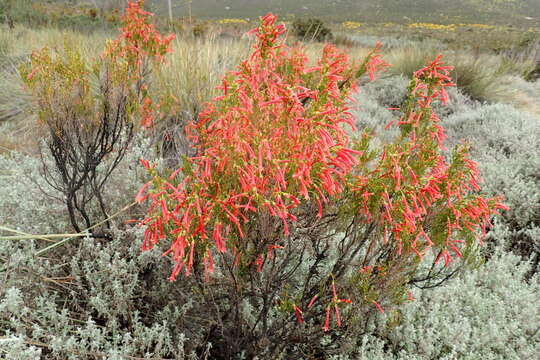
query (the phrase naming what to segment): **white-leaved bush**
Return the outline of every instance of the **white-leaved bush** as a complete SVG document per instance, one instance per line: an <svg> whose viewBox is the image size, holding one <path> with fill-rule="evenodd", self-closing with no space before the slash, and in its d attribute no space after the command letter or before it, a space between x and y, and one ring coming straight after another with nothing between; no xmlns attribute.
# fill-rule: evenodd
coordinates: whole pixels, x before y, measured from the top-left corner
<svg viewBox="0 0 540 360"><path fill-rule="evenodd" d="M0 224L21 231L37 234L57 233L66 231L68 222L63 203L60 199L46 195L46 193L55 194L45 180L40 176L41 166L40 159L29 155L18 153L13 153L9 155L0 156L0 184Z"/></svg>
<svg viewBox="0 0 540 360"><path fill-rule="evenodd" d="M506 246L527 258L533 255L533 272L538 270L540 258L540 136L540 117L532 113L520 110L506 104L482 105L474 109L449 116L444 123L448 130L449 144L456 143L462 139L469 141L474 159L479 163L479 167L485 182L483 188L489 193L503 195L510 210L503 213L503 225L510 232Z"/></svg>
<svg viewBox="0 0 540 360"><path fill-rule="evenodd" d="M183 296L184 288L168 281L166 274L170 271L170 264L160 251L141 252L142 230L124 221L138 217L139 208L133 207L113 220L112 239L74 238L60 246L37 256L37 252L50 244L43 239L1 240L0 248L0 359L125 359L129 356L149 358L194 359L194 349L204 356L207 345L196 332L184 333L187 311L191 309L191 302ZM41 160L25 154L0 155L0 168L5 170L0 177L0 225L16 230L34 234L62 233L71 232L63 202L40 176ZM139 137L111 178L104 196L112 210L118 210L133 202L136 193L142 184L144 172L138 163L138 158L154 158L146 140ZM1 236L15 234L0 229Z"/></svg>
<svg viewBox="0 0 540 360"><path fill-rule="evenodd" d="M514 360L536 359L540 351L540 308L538 304L538 295L540 291L540 278L537 274L525 282L521 279L530 271L530 263L521 261L517 256L499 249L488 262L474 270L466 272L437 288L424 290L414 289L413 294L415 299L402 306L399 310L380 317L372 329L372 333L359 338L361 359L378 360L434 359L455 360L467 359ZM343 355L334 359L350 359Z"/></svg>

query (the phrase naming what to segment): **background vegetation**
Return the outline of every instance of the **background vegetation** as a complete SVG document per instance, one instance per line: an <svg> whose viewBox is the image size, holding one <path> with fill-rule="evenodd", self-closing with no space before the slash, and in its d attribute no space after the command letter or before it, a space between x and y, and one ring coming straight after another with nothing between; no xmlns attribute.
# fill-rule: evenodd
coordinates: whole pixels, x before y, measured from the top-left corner
<svg viewBox="0 0 540 360"><path fill-rule="evenodd" d="M450 1L428 0L367 0L363 1L347 0L336 0L332 1L318 0L308 0L300 2L292 0L226 0L222 1L212 0L200 0L191 2L191 11L194 16L215 17L244 17L255 18L262 12L272 11L281 16L300 17L322 17L326 20L340 21L349 20L374 22L373 21L405 23L409 21L423 22L452 23L459 22L504 23L525 26L529 23L533 26L538 24L540 13L540 5L534 0L460 0ZM186 16L189 12L189 1L181 0L173 0L175 14ZM155 9L165 13L166 5L164 1L155 0L150 3ZM525 17L533 18L524 23Z"/></svg>

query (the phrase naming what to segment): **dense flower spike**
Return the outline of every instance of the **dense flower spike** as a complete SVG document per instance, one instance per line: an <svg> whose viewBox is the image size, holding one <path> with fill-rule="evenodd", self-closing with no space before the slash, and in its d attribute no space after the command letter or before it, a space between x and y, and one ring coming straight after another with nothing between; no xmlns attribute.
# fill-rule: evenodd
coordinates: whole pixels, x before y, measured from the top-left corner
<svg viewBox="0 0 540 360"><path fill-rule="evenodd" d="M150 22L150 18L154 14L143 10L145 0L130 0L122 18L122 24L121 33L117 39L109 43L103 56L110 56L126 61L141 71L148 58L156 58L159 62L163 61L165 55L171 51L171 42L174 38L174 33L164 37L156 30L154 25Z"/></svg>
<svg viewBox="0 0 540 360"><path fill-rule="evenodd" d="M156 30L154 25L150 22L150 18L154 14L143 10L145 0L129 0L125 13L121 19L122 23L121 34L113 41L109 42L105 51L101 57L107 59L119 69L126 67L129 69L129 77L128 81L141 81L149 75L150 69L152 62L159 63L163 62L165 55L171 51L171 43L175 36L172 33L167 36L163 36ZM140 93L141 126L146 127L151 127L158 106L153 103L146 86L142 86Z"/></svg>
<svg viewBox="0 0 540 360"><path fill-rule="evenodd" d="M374 49L366 59L365 66L361 68L361 71L366 71L371 81L374 81L379 73L383 71L387 67L391 65L382 60L380 52L382 47L382 43L377 42Z"/></svg>

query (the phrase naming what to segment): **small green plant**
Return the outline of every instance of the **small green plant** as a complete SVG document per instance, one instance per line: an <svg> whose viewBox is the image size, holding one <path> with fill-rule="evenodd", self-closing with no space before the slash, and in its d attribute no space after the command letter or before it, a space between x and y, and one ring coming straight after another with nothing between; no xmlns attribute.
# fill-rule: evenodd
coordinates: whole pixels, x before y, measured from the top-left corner
<svg viewBox="0 0 540 360"><path fill-rule="evenodd" d="M200 38L205 36L208 32L208 27L205 23L201 22L199 22L192 26L191 31L192 35L197 38Z"/></svg>
<svg viewBox="0 0 540 360"><path fill-rule="evenodd" d="M92 18L96 19L98 15L98 11L95 8L91 8L90 10L89 8L88 15Z"/></svg>
<svg viewBox="0 0 540 360"><path fill-rule="evenodd" d="M44 162L44 175L53 188L62 193L74 229L79 232L97 222L88 209L92 201L97 201L101 212L99 219L108 219L108 209L102 195L107 181L124 156L131 142L136 127L148 127L152 124L155 107L149 94L148 78L154 64L161 61L169 49L173 36L162 37L149 21L149 14L143 10L144 0L130 1L123 19L122 34L115 40L109 43L101 57L89 63L74 44L66 44L61 52L45 48L32 54L30 65L21 66L22 76L35 99L39 122L47 133L46 146L54 161L52 165ZM104 165L107 158L115 159Z"/></svg>

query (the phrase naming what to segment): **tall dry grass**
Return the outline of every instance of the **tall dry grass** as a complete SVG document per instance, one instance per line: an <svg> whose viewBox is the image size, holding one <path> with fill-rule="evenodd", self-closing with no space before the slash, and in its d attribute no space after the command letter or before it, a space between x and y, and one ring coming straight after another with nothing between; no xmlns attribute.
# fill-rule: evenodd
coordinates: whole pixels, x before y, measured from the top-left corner
<svg viewBox="0 0 540 360"><path fill-rule="evenodd" d="M157 69L154 74L154 82L159 94L172 99L176 102L174 110L187 111L194 115L199 112L202 105L217 94L216 89L223 75L228 71L234 69L237 65L248 53L250 45L248 41L237 39L222 39L216 36L200 38L180 38L173 41L173 51L167 58L166 62Z"/></svg>
<svg viewBox="0 0 540 360"><path fill-rule="evenodd" d="M507 67L515 72L519 76L528 80L534 80L540 77L540 39L525 41L510 48L502 52L501 56Z"/></svg>

